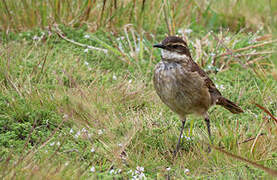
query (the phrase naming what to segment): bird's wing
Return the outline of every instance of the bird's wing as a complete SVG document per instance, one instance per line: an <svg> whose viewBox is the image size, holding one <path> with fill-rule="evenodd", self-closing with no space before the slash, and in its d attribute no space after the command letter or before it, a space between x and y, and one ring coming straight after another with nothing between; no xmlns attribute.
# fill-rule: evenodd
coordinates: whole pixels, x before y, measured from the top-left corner
<svg viewBox="0 0 277 180"><path fill-rule="evenodd" d="M211 95L214 96L221 96L221 93L220 92L216 87L212 80L208 77L207 73L198 66L198 64L193 61L190 62L192 62L191 67L191 71L194 72L198 72L199 75L204 78L205 84L208 88Z"/></svg>

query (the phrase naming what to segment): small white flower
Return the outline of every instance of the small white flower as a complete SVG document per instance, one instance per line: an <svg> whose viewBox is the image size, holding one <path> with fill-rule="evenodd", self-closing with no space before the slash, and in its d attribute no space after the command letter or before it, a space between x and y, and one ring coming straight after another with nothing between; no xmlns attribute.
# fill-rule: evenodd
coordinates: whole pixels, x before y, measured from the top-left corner
<svg viewBox="0 0 277 180"><path fill-rule="evenodd" d="M71 128L70 131L71 134L75 131Z"/></svg>
<svg viewBox="0 0 277 180"><path fill-rule="evenodd" d="M89 132L88 137L91 138L92 136L91 132L90 134Z"/></svg>
<svg viewBox="0 0 277 180"><path fill-rule="evenodd" d="M65 166L68 166L69 164L69 162L67 162L66 161Z"/></svg>
<svg viewBox="0 0 277 180"><path fill-rule="evenodd" d="M117 145L120 147L124 146L120 143Z"/></svg>
<svg viewBox="0 0 277 180"><path fill-rule="evenodd" d="M142 174L139 174L139 179L145 179L145 177L144 173L140 173Z"/></svg>
<svg viewBox="0 0 277 180"><path fill-rule="evenodd" d="M83 51L86 53L88 53L89 49L87 48Z"/></svg>
<svg viewBox="0 0 277 180"><path fill-rule="evenodd" d="M101 130L98 130L98 135L102 135L103 134L103 130L99 129Z"/></svg>
<svg viewBox="0 0 277 180"><path fill-rule="evenodd" d="M119 169L118 168L117 173L121 173L122 171L123 170Z"/></svg>
<svg viewBox="0 0 277 180"><path fill-rule="evenodd" d="M94 151L95 153L95 148L93 146L91 149L92 154Z"/></svg>
<svg viewBox="0 0 277 180"><path fill-rule="evenodd" d="M95 172L95 167L93 165L90 169L90 172Z"/></svg>
<svg viewBox="0 0 277 180"><path fill-rule="evenodd" d="M172 169L169 167L165 169L168 171L170 171Z"/></svg>
<svg viewBox="0 0 277 180"><path fill-rule="evenodd" d="M115 75L113 75L112 79L115 80L117 80L117 76Z"/></svg>
<svg viewBox="0 0 277 180"><path fill-rule="evenodd" d="M89 132L85 129L87 128L82 128L82 130L81 131L85 133Z"/></svg>
<svg viewBox="0 0 277 180"><path fill-rule="evenodd" d="M60 142L59 141L55 144L58 146L60 146Z"/></svg>
<svg viewBox="0 0 277 180"><path fill-rule="evenodd" d="M125 39L125 37L123 36L119 37L115 40L120 41Z"/></svg>
<svg viewBox="0 0 277 180"><path fill-rule="evenodd" d="M90 37L90 35L85 35L84 37L85 39L89 39Z"/></svg>
<svg viewBox="0 0 277 180"><path fill-rule="evenodd" d="M224 85L217 85L216 83L216 88L223 90L225 89Z"/></svg>
<svg viewBox="0 0 277 180"><path fill-rule="evenodd" d="M181 138L185 138L187 141L191 141L192 139L193 138L183 135L182 134Z"/></svg>
<svg viewBox="0 0 277 180"><path fill-rule="evenodd" d="M66 115L65 113L63 116L64 119L67 119L68 117L67 113Z"/></svg>
<svg viewBox="0 0 277 180"><path fill-rule="evenodd" d="M39 37L35 35L33 38L34 41L40 40L40 37Z"/></svg>
<svg viewBox="0 0 277 180"><path fill-rule="evenodd" d="M74 137L77 138L80 136L81 132L79 130L75 135Z"/></svg>
<svg viewBox="0 0 277 180"><path fill-rule="evenodd" d="M132 83L132 79L131 78L128 82L130 85Z"/></svg>
<svg viewBox="0 0 277 180"><path fill-rule="evenodd" d="M190 172L189 169L185 169L184 172L186 174Z"/></svg>
<svg viewBox="0 0 277 180"><path fill-rule="evenodd" d="M133 172L133 170L129 170L127 173L129 174Z"/></svg>
<svg viewBox="0 0 277 180"><path fill-rule="evenodd" d="M225 36L225 41L229 42L231 38L227 36L226 38Z"/></svg>
<svg viewBox="0 0 277 180"><path fill-rule="evenodd" d="M115 172L114 168L113 170L112 168L109 172L109 174L114 174Z"/></svg>
<svg viewBox="0 0 277 180"><path fill-rule="evenodd" d="M212 69L212 65L208 65L207 67L208 69Z"/></svg>
<svg viewBox="0 0 277 180"><path fill-rule="evenodd" d="M181 34L183 34L183 29L178 29L178 33Z"/></svg>
<svg viewBox="0 0 277 180"><path fill-rule="evenodd" d="M145 171L144 170L144 167L137 166L137 168L136 169L141 172Z"/></svg>
<svg viewBox="0 0 277 180"><path fill-rule="evenodd" d="M48 145L53 146L55 145L55 142L53 142Z"/></svg>
<svg viewBox="0 0 277 180"><path fill-rule="evenodd" d="M84 63L87 67L89 64L86 60Z"/></svg>
<svg viewBox="0 0 277 180"><path fill-rule="evenodd" d="M210 53L210 56L214 57L215 55L215 53Z"/></svg>
<svg viewBox="0 0 277 180"><path fill-rule="evenodd" d="M187 34L189 34L193 32L193 30L191 29L186 29L183 31Z"/></svg>

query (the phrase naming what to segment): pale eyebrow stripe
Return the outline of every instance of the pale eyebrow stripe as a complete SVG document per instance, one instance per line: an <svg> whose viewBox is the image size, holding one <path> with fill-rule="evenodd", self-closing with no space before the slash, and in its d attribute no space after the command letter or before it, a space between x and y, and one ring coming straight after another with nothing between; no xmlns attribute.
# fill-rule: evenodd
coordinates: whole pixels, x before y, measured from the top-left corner
<svg viewBox="0 0 277 180"><path fill-rule="evenodd" d="M180 43L174 43L172 44L168 44L171 45L179 45L185 47L184 44Z"/></svg>

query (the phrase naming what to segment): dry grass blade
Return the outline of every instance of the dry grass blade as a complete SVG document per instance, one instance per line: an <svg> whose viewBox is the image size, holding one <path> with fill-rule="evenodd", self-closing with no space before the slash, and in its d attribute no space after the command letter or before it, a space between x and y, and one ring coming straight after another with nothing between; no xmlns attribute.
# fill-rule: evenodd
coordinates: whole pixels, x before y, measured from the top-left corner
<svg viewBox="0 0 277 180"><path fill-rule="evenodd" d="M233 49L230 53L229 51L225 53L219 55L214 58L218 58L223 56L232 55L230 54L234 53L247 50L254 48L260 47L264 46L268 44L273 44L271 43L277 42L277 39L269 41L263 43L250 46L249 46L242 48L234 50Z"/></svg>
<svg viewBox="0 0 277 180"><path fill-rule="evenodd" d="M253 138L250 138L238 143L239 144L247 143L248 142L256 139L256 137L251 137ZM262 136L266 134L265 133L262 133L258 134L258 136Z"/></svg>
<svg viewBox="0 0 277 180"><path fill-rule="evenodd" d="M256 103L255 104L256 106L262 110L272 118L275 122L277 125L277 118L272 115L269 111L270 110L268 110L264 107Z"/></svg>
<svg viewBox="0 0 277 180"><path fill-rule="evenodd" d="M58 25L54 25L56 30L55 32L59 35L58 36L67 41L73 44L83 47L95 50L102 51L105 53L106 53L109 51L106 49L95 47L88 45L77 42L76 42L73 40L69 39L65 36L64 36L62 32L58 27Z"/></svg>
<svg viewBox="0 0 277 180"><path fill-rule="evenodd" d="M212 148L228 156L241 161L251 165L259 169L263 170L269 174L275 177L277 177L277 170L271 169L262 165L258 164L255 162L249 160L237 155L233 154L222 149L214 146L212 144L211 146Z"/></svg>
<svg viewBox="0 0 277 180"><path fill-rule="evenodd" d="M234 57L236 58L248 56L252 56L263 55L268 54L272 54L276 51L263 51L265 52L261 52L251 53L243 54L235 55Z"/></svg>

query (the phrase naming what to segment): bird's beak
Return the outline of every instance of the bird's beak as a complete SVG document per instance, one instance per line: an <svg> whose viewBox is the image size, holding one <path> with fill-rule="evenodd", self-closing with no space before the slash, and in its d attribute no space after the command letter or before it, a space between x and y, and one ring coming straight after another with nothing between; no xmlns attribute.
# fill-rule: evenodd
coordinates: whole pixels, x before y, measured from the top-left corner
<svg viewBox="0 0 277 180"><path fill-rule="evenodd" d="M153 47L158 48L160 48L165 49L166 47L164 45L160 44L156 44L154 45L153 46Z"/></svg>

